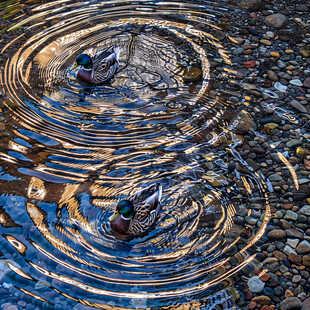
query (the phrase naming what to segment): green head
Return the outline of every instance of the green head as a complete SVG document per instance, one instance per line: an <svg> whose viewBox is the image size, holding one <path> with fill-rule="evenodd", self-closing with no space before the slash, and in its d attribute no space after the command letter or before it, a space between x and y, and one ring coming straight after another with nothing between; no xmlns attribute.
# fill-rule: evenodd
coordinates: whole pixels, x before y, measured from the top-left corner
<svg viewBox="0 0 310 310"><path fill-rule="evenodd" d="M117 212L127 219L131 218L133 216L134 212L134 208L132 202L128 200L121 200L118 204L116 210L117 208Z"/></svg>
<svg viewBox="0 0 310 310"><path fill-rule="evenodd" d="M90 56L86 54L81 54L77 56L75 63L72 68L73 69L74 69L80 65L81 66L86 69L91 69L92 67L92 60Z"/></svg>

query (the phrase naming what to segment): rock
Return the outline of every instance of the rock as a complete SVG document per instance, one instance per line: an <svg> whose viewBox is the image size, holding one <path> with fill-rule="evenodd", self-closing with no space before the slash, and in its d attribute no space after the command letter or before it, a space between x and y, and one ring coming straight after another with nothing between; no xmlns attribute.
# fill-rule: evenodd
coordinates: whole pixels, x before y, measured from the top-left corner
<svg viewBox="0 0 310 310"><path fill-rule="evenodd" d="M278 52L270 52L270 56L273 57L278 58L276 59L280 58L280 53Z"/></svg>
<svg viewBox="0 0 310 310"><path fill-rule="evenodd" d="M273 257L268 257L270 258L266 258L263 262L264 268L266 268L269 272L273 273L277 271L279 267L279 262L277 258Z"/></svg>
<svg viewBox="0 0 310 310"><path fill-rule="evenodd" d="M261 39L260 42L261 43L267 46L271 46L272 45L272 41L271 43L270 41L265 39Z"/></svg>
<svg viewBox="0 0 310 310"><path fill-rule="evenodd" d="M310 297L309 297L303 301L302 306L302 310L309 310L310 308Z"/></svg>
<svg viewBox="0 0 310 310"><path fill-rule="evenodd" d="M304 87L309 88L310 88L310 77L308 77L304 80L303 85Z"/></svg>
<svg viewBox="0 0 310 310"><path fill-rule="evenodd" d="M271 230L268 234L268 237L272 240L277 240L282 239L286 237L286 234L284 230L278 229L273 229L275 230Z"/></svg>
<svg viewBox="0 0 310 310"><path fill-rule="evenodd" d="M286 212L286 216L284 217L288 220L291 220L296 221L298 218L298 214L290 210L287 210Z"/></svg>
<svg viewBox="0 0 310 310"><path fill-rule="evenodd" d="M190 67L190 68L185 70L183 74L183 80L187 82L192 82L197 81L201 78L202 74L202 72L199 68L195 67Z"/></svg>
<svg viewBox="0 0 310 310"><path fill-rule="evenodd" d="M259 293L263 291L265 284L263 281L262 282L258 276L254 276L250 278L247 283L250 291L253 293Z"/></svg>
<svg viewBox="0 0 310 310"><path fill-rule="evenodd" d="M279 80L277 75L274 71L270 70L268 70L267 75L269 79L275 82L277 82Z"/></svg>
<svg viewBox="0 0 310 310"><path fill-rule="evenodd" d="M284 253L288 256L292 253L297 254L289 245L286 245L283 250Z"/></svg>
<svg viewBox="0 0 310 310"><path fill-rule="evenodd" d="M304 206L300 209L300 211L301 213L308 216L310 215L310 205L306 205Z"/></svg>
<svg viewBox="0 0 310 310"><path fill-rule="evenodd" d="M292 253L289 254L288 259L288 260L294 264L299 265L302 263L302 258L298 255L297 254L292 252Z"/></svg>
<svg viewBox="0 0 310 310"><path fill-rule="evenodd" d="M302 113L306 113L308 112L306 108L298 101L294 99L294 101L293 99L290 103L290 105L293 107L297 110Z"/></svg>
<svg viewBox="0 0 310 310"><path fill-rule="evenodd" d="M283 180L282 176L278 175L280 174L274 173L276 174L271 174L268 178L270 182L276 182L281 181Z"/></svg>
<svg viewBox="0 0 310 310"><path fill-rule="evenodd" d="M310 243L308 241L304 240L297 246L296 251L296 252L300 254L304 254L310 252Z"/></svg>
<svg viewBox="0 0 310 310"><path fill-rule="evenodd" d="M304 84L298 79L293 79L289 81L290 84L296 86L301 86Z"/></svg>
<svg viewBox="0 0 310 310"><path fill-rule="evenodd" d="M274 84L274 88L280 91L280 92L284 92L282 93L286 92L287 88L288 87L284 85L279 82L277 82Z"/></svg>
<svg viewBox="0 0 310 310"><path fill-rule="evenodd" d="M263 296L258 296L253 298L252 301L257 302L255 303L260 304L265 305L270 303L271 299L267 296L261 295Z"/></svg>
<svg viewBox="0 0 310 310"><path fill-rule="evenodd" d="M296 283L300 282L301 278L301 276L299 275L294 275L292 279L293 284L294 283Z"/></svg>
<svg viewBox="0 0 310 310"><path fill-rule="evenodd" d="M299 139L290 139L286 144L287 147L292 148L296 147L302 144L302 141Z"/></svg>
<svg viewBox="0 0 310 310"><path fill-rule="evenodd" d="M287 21L287 17L284 15L280 13L275 13L270 15L265 18L265 23L269 26L279 29L283 27L286 23Z"/></svg>
<svg viewBox="0 0 310 310"><path fill-rule="evenodd" d="M301 301L296 297L289 297L285 299L280 303L280 309L283 310L296 310L301 309L302 305Z"/></svg>
<svg viewBox="0 0 310 310"><path fill-rule="evenodd" d="M303 261L303 265L307 267L310 267L310 255L304 255L302 261Z"/></svg>
<svg viewBox="0 0 310 310"><path fill-rule="evenodd" d="M287 244L293 248L296 248L299 242L299 239L287 239Z"/></svg>
<svg viewBox="0 0 310 310"><path fill-rule="evenodd" d="M304 233L299 230L292 228L290 229L286 229L285 231L287 235L288 238L299 238L297 239L303 240L304 238Z"/></svg>
<svg viewBox="0 0 310 310"><path fill-rule="evenodd" d="M238 122L235 128L236 132L241 134L248 133L250 129L256 129L256 126L250 114L245 112L242 112L237 115L237 120Z"/></svg>
<svg viewBox="0 0 310 310"><path fill-rule="evenodd" d="M304 46L300 48L299 52L302 56L307 58L310 57L310 48L305 46Z"/></svg>
<svg viewBox="0 0 310 310"><path fill-rule="evenodd" d="M246 9L251 11L255 11L259 10L262 5L263 1L261 0L241 0L240 3L241 8Z"/></svg>

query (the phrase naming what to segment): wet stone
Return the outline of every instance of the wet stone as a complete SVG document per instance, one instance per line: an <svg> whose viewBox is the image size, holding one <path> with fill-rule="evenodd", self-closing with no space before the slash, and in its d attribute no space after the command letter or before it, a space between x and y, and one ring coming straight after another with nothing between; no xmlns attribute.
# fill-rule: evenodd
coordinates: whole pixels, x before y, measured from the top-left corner
<svg viewBox="0 0 310 310"><path fill-rule="evenodd" d="M296 86L301 86L304 84L298 79L293 79L289 81L290 84Z"/></svg>
<svg viewBox="0 0 310 310"><path fill-rule="evenodd" d="M310 252L310 243L307 241L306 240L302 241L298 246L297 245L296 252L300 254L304 254Z"/></svg>
<svg viewBox="0 0 310 310"><path fill-rule="evenodd" d="M268 78L273 81L276 82L279 80L277 75L274 71L270 70L267 72L267 74Z"/></svg>
<svg viewBox="0 0 310 310"><path fill-rule="evenodd" d="M290 139L286 144L287 147L292 148L296 147L302 144L301 140L297 139Z"/></svg>
<svg viewBox="0 0 310 310"><path fill-rule="evenodd" d="M297 244L298 246L299 240L300 239L287 239L287 242L286 243L293 248L296 248Z"/></svg>
<svg viewBox="0 0 310 310"><path fill-rule="evenodd" d="M271 230L268 234L268 237L272 240L277 240L282 239L286 237L286 234L284 230L278 229L273 229L275 230Z"/></svg>
<svg viewBox="0 0 310 310"><path fill-rule="evenodd" d="M280 309L283 310L296 310L301 309L302 305L301 301L296 297L289 297L285 299L280 303Z"/></svg>
<svg viewBox="0 0 310 310"><path fill-rule="evenodd" d="M297 238L301 240L305 239L304 238L304 236L303 232L300 231L296 229L292 228L293 229L286 229L285 231L287 235L288 238Z"/></svg>
<svg viewBox="0 0 310 310"><path fill-rule="evenodd" d="M253 293L259 293L263 291L265 284L263 281L262 282L258 276L254 276L250 278L247 283L250 291Z"/></svg>
<svg viewBox="0 0 310 310"><path fill-rule="evenodd" d="M287 216L285 216L287 220L291 220L296 221L298 218L298 214L290 210L287 210L286 215Z"/></svg>
<svg viewBox="0 0 310 310"><path fill-rule="evenodd" d="M261 0L241 0L240 3L241 8L246 9L251 11L255 11L259 10L262 5L263 1Z"/></svg>
<svg viewBox="0 0 310 310"><path fill-rule="evenodd" d="M308 216L310 215L310 205L306 205L304 206L300 209L300 211L301 213Z"/></svg>
<svg viewBox="0 0 310 310"><path fill-rule="evenodd" d="M294 101L293 99L290 103L290 105L293 107L297 110L302 113L307 113L307 109L298 101L294 99Z"/></svg>
<svg viewBox="0 0 310 310"><path fill-rule="evenodd" d="M270 41L265 39L261 39L260 42L261 43L267 46L271 46L272 45L272 41L271 43Z"/></svg>
<svg viewBox="0 0 310 310"><path fill-rule="evenodd" d="M304 87L309 88L310 88L310 77L308 77L304 80L303 85Z"/></svg>
<svg viewBox="0 0 310 310"><path fill-rule="evenodd" d="M284 15L280 13L275 13L270 15L265 18L265 22L268 26L273 27L279 29L283 27L286 23L287 21L287 17Z"/></svg>
<svg viewBox="0 0 310 310"><path fill-rule="evenodd" d="M269 257L271 258L267 258L263 261L264 267L264 268L268 269L269 272L273 272L273 273L277 271L279 267L279 263L278 259L274 257Z"/></svg>
<svg viewBox="0 0 310 310"><path fill-rule="evenodd" d="M299 50L299 52L302 56L307 58L310 57L310 48L305 46L303 47Z"/></svg>
<svg viewBox="0 0 310 310"><path fill-rule="evenodd" d="M270 175L268 178L270 182L276 182L281 181L283 180L282 176L278 175L280 174L275 173L275 174Z"/></svg>
<svg viewBox="0 0 310 310"><path fill-rule="evenodd" d="M277 82L274 84L274 88L281 92L283 92L283 93L287 91L287 86L284 85L279 82Z"/></svg>

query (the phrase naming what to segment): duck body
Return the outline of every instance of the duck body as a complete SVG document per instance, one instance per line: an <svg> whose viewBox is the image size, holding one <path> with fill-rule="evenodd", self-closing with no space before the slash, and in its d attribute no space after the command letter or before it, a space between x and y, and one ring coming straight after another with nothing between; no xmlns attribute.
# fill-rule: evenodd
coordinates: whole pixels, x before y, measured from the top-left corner
<svg viewBox="0 0 310 310"><path fill-rule="evenodd" d="M118 204L115 212L109 219L112 230L117 232L123 235L132 237L141 235L149 229L154 223L156 219L161 208L160 200L162 195L162 188L159 184L154 184L138 192L126 200L121 200Z"/></svg>
<svg viewBox="0 0 310 310"><path fill-rule="evenodd" d="M100 84L110 79L115 73L117 69L118 65L118 61L120 53L119 47L111 47L98 53L93 56L90 56L86 54L80 54L76 59L76 61L72 68L73 69L80 66L77 76L78 79L88 84Z"/></svg>

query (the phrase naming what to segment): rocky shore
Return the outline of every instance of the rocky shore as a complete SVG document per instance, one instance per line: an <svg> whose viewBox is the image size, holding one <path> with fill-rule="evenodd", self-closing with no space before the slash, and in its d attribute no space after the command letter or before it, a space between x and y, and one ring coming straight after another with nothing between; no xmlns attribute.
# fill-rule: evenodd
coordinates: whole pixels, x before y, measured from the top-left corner
<svg viewBox="0 0 310 310"><path fill-rule="evenodd" d="M247 109L253 119L245 118L239 133L243 133L243 143L239 151L248 164L257 171L261 171L271 183L274 189L269 198L272 215L265 234L251 250L251 254L256 254L256 259L242 271L241 282L236 286L235 295L236 302L241 309L284 310L299 309L306 310L310 308L310 138L310 3L298 0L284 1L243 0L230 2L233 7L239 6L240 10L233 14L227 12L223 21L227 29L227 49L231 51L232 62L238 70L240 77L246 87L245 92L250 98L250 104ZM264 213L258 211L258 215L245 217L245 224L257 228L261 227Z"/></svg>

